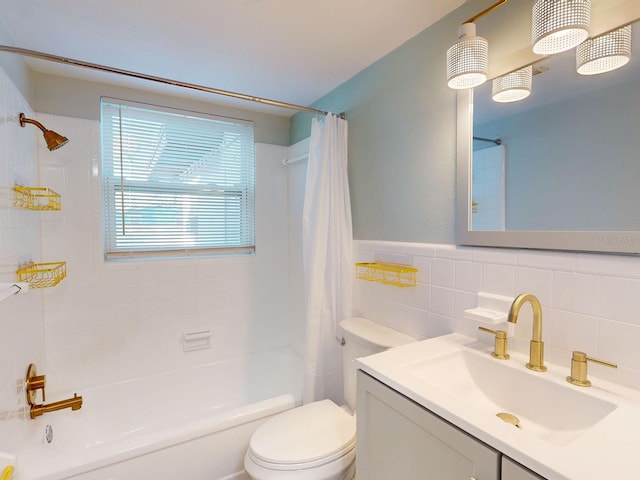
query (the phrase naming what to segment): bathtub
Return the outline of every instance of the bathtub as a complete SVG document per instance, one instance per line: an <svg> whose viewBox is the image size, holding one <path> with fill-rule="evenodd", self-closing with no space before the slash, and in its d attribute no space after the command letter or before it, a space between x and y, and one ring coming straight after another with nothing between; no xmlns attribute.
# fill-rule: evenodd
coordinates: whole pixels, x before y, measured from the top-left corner
<svg viewBox="0 0 640 480"><path fill-rule="evenodd" d="M63 479L86 480L238 480L247 478L243 468L243 458L251 435L268 417L299 405L301 394L301 358L289 349L280 349L228 361L175 370L78 391L84 400L83 408L77 411L66 410L46 414L28 423L28 443L18 454L16 476L20 480L44 480Z"/></svg>

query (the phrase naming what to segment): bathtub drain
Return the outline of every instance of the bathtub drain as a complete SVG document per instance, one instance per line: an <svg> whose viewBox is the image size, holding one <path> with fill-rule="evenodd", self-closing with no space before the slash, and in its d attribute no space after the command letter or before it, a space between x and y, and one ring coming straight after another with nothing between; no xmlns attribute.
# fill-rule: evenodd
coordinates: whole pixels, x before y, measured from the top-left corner
<svg viewBox="0 0 640 480"><path fill-rule="evenodd" d="M53 430L52 426L48 424L45 428L45 440L47 443L51 443L53 440Z"/></svg>

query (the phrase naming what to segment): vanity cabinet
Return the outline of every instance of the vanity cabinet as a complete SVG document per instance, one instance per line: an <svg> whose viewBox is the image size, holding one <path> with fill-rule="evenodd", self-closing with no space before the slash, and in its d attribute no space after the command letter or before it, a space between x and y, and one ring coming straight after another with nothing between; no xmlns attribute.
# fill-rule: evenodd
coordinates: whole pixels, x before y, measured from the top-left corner
<svg viewBox="0 0 640 480"><path fill-rule="evenodd" d="M359 370L358 375L357 423L358 438L356 471L358 480L387 480L391 479L422 480L458 479L499 480L501 454L433 414L419 405Z"/></svg>
<svg viewBox="0 0 640 480"><path fill-rule="evenodd" d="M358 388L357 405L357 445L356 468L358 480L387 480L391 479L414 480L545 480L539 476L468 434L406 397L365 373L359 370L357 381Z"/></svg>
<svg viewBox="0 0 640 480"><path fill-rule="evenodd" d="M501 464L502 470L502 480L545 480L544 478L538 475L523 467L509 458L503 455Z"/></svg>

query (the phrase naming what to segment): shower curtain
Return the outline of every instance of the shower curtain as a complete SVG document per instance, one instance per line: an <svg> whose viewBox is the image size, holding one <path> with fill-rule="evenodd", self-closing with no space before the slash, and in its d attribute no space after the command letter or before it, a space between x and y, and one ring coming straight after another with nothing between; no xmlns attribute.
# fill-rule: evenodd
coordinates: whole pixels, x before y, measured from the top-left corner
<svg viewBox="0 0 640 480"><path fill-rule="evenodd" d="M319 121L316 117L312 121L310 147L303 212L303 245L306 311L305 320L305 350L303 396L303 404L328 397L337 402L342 402L341 381L341 356L338 326L341 320L349 316L351 312L351 285L353 277L352 250L352 230L351 211L347 171L347 121L333 115L328 115Z"/></svg>

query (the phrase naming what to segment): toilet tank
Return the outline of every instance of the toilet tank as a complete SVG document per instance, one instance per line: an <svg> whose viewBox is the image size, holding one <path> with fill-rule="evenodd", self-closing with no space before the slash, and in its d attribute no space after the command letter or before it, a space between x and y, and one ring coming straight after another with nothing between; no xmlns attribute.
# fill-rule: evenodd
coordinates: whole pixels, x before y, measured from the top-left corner
<svg viewBox="0 0 640 480"><path fill-rule="evenodd" d="M351 409L355 412L356 398L356 376L357 368L355 364L356 359L384 351L389 348L417 341L417 339L411 336L361 317L344 319L340 324L342 331L343 342L342 351L342 362L345 400Z"/></svg>

